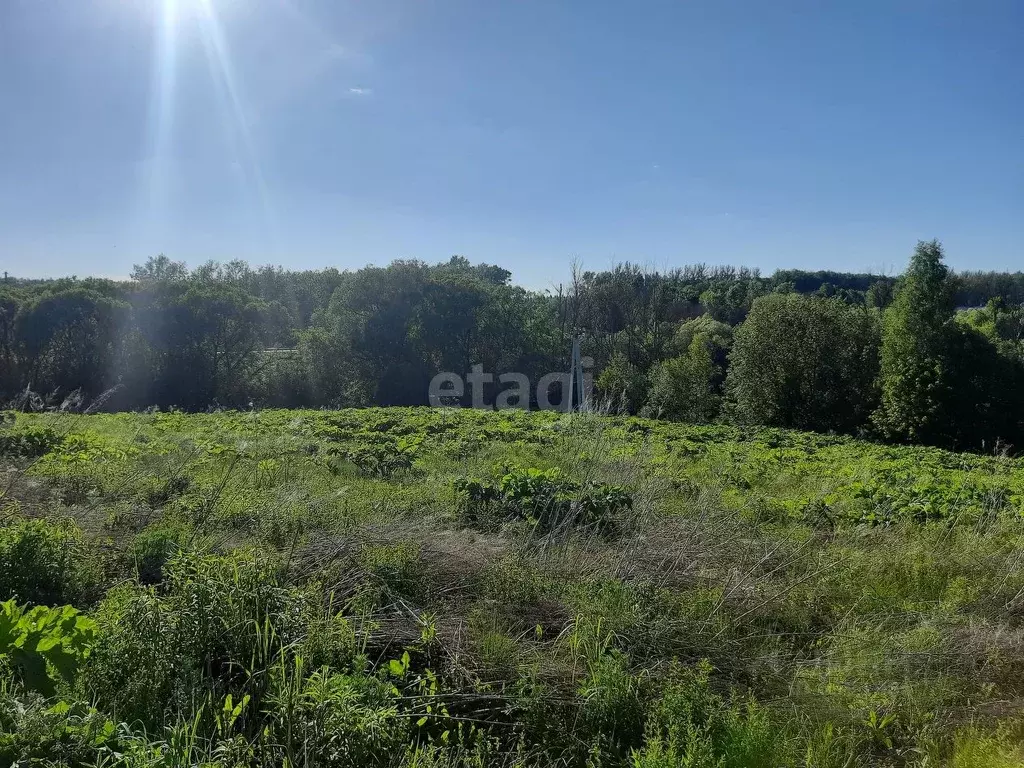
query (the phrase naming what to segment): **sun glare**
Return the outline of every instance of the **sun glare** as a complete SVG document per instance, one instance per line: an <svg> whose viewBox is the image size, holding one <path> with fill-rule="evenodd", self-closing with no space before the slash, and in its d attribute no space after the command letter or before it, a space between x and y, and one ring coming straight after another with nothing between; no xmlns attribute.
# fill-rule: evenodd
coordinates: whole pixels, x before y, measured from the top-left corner
<svg viewBox="0 0 1024 768"><path fill-rule="evenodd" d="M206 57L210 76L222 103L220 112L228 116L231 124L224 127L231 144L229 152L243 168L246 181L253 186L268 224L272 218L267 190L251 137L248 118L220 16L221 7L233 8L236 4L222 0L157 0L154 4L155 15L150 117L149 121L150 171L148 180L151 215L161 217L168 204L169 167L176 102L179 97L178 59L179 47L184 35L198 34Z"/></svg>
<svg viewBox="0 0 1024 768"><path fill-rule="evenodd" d="M168 202L167 198L169 169L170 139L173 120L177 65L177 35L179 0L160 0L155 7L156 15L154 29L153 59L150 98L148 137L149 150L147 188L150 218L160 218L166 210Z"/></svg>

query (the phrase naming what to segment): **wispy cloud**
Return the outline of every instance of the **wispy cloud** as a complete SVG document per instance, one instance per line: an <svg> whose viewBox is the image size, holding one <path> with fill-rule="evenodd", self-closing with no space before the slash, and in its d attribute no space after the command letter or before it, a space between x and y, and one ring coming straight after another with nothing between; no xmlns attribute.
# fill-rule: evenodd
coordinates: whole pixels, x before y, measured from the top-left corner
<svg viewBox="0 0 1024 768"><path fill-rule="evenodd" d="M351 87L349 89L349 93L358 96L371 95L373 91L371 88Z"/></svg>

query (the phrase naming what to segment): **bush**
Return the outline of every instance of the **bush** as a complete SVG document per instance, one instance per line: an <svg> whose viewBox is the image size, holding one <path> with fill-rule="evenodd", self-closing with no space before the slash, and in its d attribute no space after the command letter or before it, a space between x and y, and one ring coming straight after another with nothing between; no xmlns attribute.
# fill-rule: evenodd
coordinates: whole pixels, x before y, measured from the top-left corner
<svg viewBox="0 0 1024 768"><path fill-rule="evenodd" d="M651 388L649 399L640 413L645 416L698 423L709 423L716 419L720 411L727 355L732 343L732 331L726 326L702 318L683 325L677 335L677 340L690 339L681 353L654 366L650 372Z"/></svg>
<svg viewBox="0 0 1024 768"><path fill-rule="evenodd" d="M473 478L458 478L453 484L455 491L463 498L467 516L472 523L484 522L480 519L496 509L503 520L524 520L547 532L566 524L596 527L607 532L614 527L615 517L632 508L632 496L627 489L616 485L594 483L580 484L565 478L558 469L510 468L495 485Z"/></svg>
<svg viewBox="0 0 1024 768"><path fill-rule="evenodd" d="M649 384L647 374L628 360L625 355L617 352L613 354L595 382L597 389L604 400L612 409L636 414L646 399Z"/></svg>
<svg viewBox="0 0 1024 768"><path fill-rule="evenodd" d="M877 318L862 308L851 307L836 299L809 298L791 294L765 296L756 300L747 319L736 332L726 384L727 394L734 409L733 416L738 422L825 432L834 431L851 433L865 426L876 402L875 380L877 372L880 340Z"/></svg>
<svg viewBox="0 0 1024 768"><path fill-rule="evenodd" d="M91 648L95 627L93 622L68 605L55 608L40 606L28 609L17 605L12 599L0 604L0 659L6 659L17 672L26 688L51 696L60 680L72 684L82 661L88 654Z"/></svg>
<svg viewBox="0 0 1024 768"><path fill-rule="evenodd" d="M622 758L642 743L647 681L644 676L634 675L628 668L626 656L614 650L586 659L587 674L578 689L582 704L576 729L579 737L596 746L602 754Z"/></svg>
<svg viewBox="0 0 1024 768"><path fill-rule="evenodd" d="M298 647L312 618L322 612L310 593L280 586L277 561L258 550L240 550L226 556L200 555L186 550L173 555L165 565L161 590L132 584L112 591L100 606L95 616L98 628L96 645L83 671L85 689L101 708L128 722L137 720L149 727L161 726L167 712L194 713L212 693L249 694L258 706L269 685L267 672L287 649Z"/></svg>
<svg viewBox="0 0 1024 768"><path fill-rule="evenodd" d="M398 716L399 698L395 689L381 680L363 675L336 674L322 668L305 680L297 694L276 695L270 705L277 711L290 713L290 723L278 722L281 731L276 736L284 742L285 751L303 755L305 765L329 768L361 768L365 766L389 766L397 764L395 758L406 751L410 732L410 720Z"/></svg>
<svg viewBox="0 0 1024 768"><path fill-rule="evenodd" d="M49 427L26 427L0 431L0 457L5 457L23 459L31 459L40 457L50 452L61 445L63 439L57 431Z"/></svg>
<svg viewBox="0 0 1024 768"><path fill-rule="evenodd" d="M115 748L115 724L96 710L82 706L55 705L38 695L18 697L4 696L0 691L0 766L49 766L94 765L98 749Z"/></svg>
<svg viewBox="0 0 1024 768"><path fill-rule="evenodd" d="M136 536L132 546L132 565L140 581L144 584L159 584L163 579L163 568L168 559L178 551L187 539L189 528L183 523L168 520L164 520L146 528Z"/></svg>
<svg viewBox="0 0 1024 768"><path fill-rule="evenodd" d="M714 766L718 768L774 768L788 763L784 751L784 734L769 721L766 711L751 701L728 700L711 690L709 677L712 668L705 661L692 670L677 665L670 669L661 699L653 709L645 727L646 745L633 753L634 768L668 768L676 766Z"/></svg>
<svg viewBox="0 0 1024 768"><path fill-rule="evenodd" d="M39 519L35 520L20 520L0 529L0 599L14 599L19 602L40 605L80 604L89 602L98 596L101 574L98 558L86 545L77 526L70 520L54 522Z"/></svg>

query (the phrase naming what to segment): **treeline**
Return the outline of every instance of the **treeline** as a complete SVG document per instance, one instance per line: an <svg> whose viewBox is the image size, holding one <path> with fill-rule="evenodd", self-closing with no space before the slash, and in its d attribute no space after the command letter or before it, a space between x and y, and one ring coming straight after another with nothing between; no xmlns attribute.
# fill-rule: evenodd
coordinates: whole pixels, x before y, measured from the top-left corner
<svg viewBox="0 0 1024 768"><path fill-rule="evenodd" d="M493 373L519 372L535 383L546 373L565 369L571 338L582 338L583 353L593 358L598 397L628 412L696 422L724 421L847 433L977 450L1023 444L1024 273L949 273L937 242L919 244L903 277L785 270L766 277L746 268L690 266L658 274L627 263L605 272L574 271L570 283L544 292L529 291L511 284L508 270L456 256L436 266L410 260L352 271L289 271L272 267L253 268L240 261L189 268L160 255L135 268L129 281L72 278L48 281L5 280L0 286L0 399L18 408L58 407L68 399L107 410L268 406L295 407L427 404L429 381L442 370L465 374L476 364Z"/></svg>

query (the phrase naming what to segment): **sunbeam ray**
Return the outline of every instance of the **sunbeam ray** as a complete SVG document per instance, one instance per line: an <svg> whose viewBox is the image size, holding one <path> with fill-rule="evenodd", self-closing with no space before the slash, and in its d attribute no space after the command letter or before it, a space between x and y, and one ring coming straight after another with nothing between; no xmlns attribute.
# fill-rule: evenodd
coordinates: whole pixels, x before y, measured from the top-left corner
<svg viewBox="0 0 1024 768"><path fill-rule="evenodd" d="M246 113L242 103L227 44L215 9L211 0L197 0L201 11L201 28L203 44L211 66L211 71L227 98L229 108L235 122L236 134L240 141L241 154L247 176L254 183L269 233L276 241L276 227L266 183L254 149ZM233 149L237 155L237 147Z"/></svg>
<svg viewBox="0 0 1024 768"><path fill-rule="evenodd" d="M172 128L173 124L177 61L177 46L178 0L161 0L159 18L156 29L153 62L153 68L148 126L146 178L148 214L151 219L161 218L167 214L169 174L168 169Z"/></svg>

